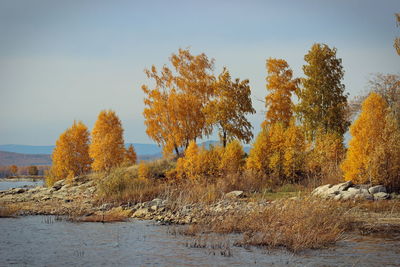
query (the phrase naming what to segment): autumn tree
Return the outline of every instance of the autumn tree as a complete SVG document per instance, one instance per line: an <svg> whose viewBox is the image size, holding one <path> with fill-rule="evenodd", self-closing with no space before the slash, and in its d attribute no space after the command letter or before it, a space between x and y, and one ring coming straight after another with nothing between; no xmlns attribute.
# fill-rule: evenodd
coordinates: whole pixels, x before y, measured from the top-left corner
<svg viewBox="0 0 400 267"><path fill-rule="evenodd" d="M100 113L92 131L92 142L89 149L89 153L92 159L93 157L92 169L95 171L110 171L113 167L117 167L123 162L126 150L125 151L123 136L123 128L120 120L113 110L105 110L100 112Z"/></svg>
<svg viewBox="0 0 400 267"><path fill-rule="evenodd" d="M345 87L342 81L344 74L342 64L342 60L336 57L337 52L336 48L331 49L326 44L314 44L304 58L307 64L303 66L303 70L306 77L301 80L303 86L297 92L300 102L296 108L299 120L304 124L308 140L314 140L317 129L321 129L326 132L336 132L342 135L347 131L349 124L346 114L347 106L347 95L344 93Z"/></svg>
<svg viewBox="0 0 400 267"><path fill-rule="evenodd" d="M202 147L199 148L197 144L193 141L191 141L183 157L178 159L176 169L177 177L181 179L186 178L194 180L211 178L215 178L221 175L220 174L221 148L216 147L212 147L208 150Z"/></svg>
<svg viewBox="0 0 400 267"><path fill-rule="evenodd" d="M339 166L344 158L345 154L345 148L343 142L343 137L335 132L330 132L326 133L322 130L318 130L316 136L312 149L308 152L306 168L311 178L314 178L317 183L322 181L325 183L338 183L342 178Z"/></svg>
<svg viewBox="0 0 400 267"><path fill-rule="evenodd" d="M273 123L262 129L253 146L247 159L246 166L248 169L260 172L270 176L271 182L275 183L288 182L292 182L301 178L304 169L305 147L305 142L303 132L298 125L297 127L293 119L292 119L287 128L283 123Z"/></svg>
<svg viewBox="0 0 400 267"><path fill-rule="evenodd" d="M18 167L16 165L12 165L9 167L9 171L12 175L16 175L18 171Z"/></svg>
<svg viewBox="0 0 400 267"><path fill-rule="evenodd" d="M394 41L394 48L395 48L398 55L400 55L400 37L396 37ZM395 14L397 26L400 26L400 13L397 13Z"/></svg>
<svg viewBox="0 0 400 267"><path fill-rule="evenodd" d="M132 144L130 144L128 148L125 150L124 161L126 163L129 165L133 165L136 164L137 159L137 155Z"/></svg>
<svg viewBox="0 0 400 267"><path fill-rule="evenodd" d="M204 111L206 116L208 125L216 125L219 129L220 140L224 147L226 147L227 143L235 139L249 143L253 136L251 123L247 120L246 115L255 113L250 96L251 93L249 84L249 80L240 81L239 79L232 80L229 72L225 67L214 85L214 94L213 98L206 106Z"/></svg>
<svg viewBox="0 0 400 267"><path fill-rule="evenodd" d="M233 140L235 141L230 142L225 148L221 150L221 157L220 166L221 172L226 174L233 173L241 173L244 168L245 160L245 155L242 144L237 140Z"/></svg>
<svg viewBox="0 0 400 267"><path fill-rule="evenodd" d="M351 180L356 183L360 183L383 184L391 188L396 188L400 187L400 145L398 140L400 140L400 131L399 126L393 115L388 108L388 105L383 97L373 91L363 103L360 115L350 128L350 132L352 136L346 157L341 167L343 168L345 180Z"/></svg>
<svg viewBox="0 0 400 267"><path fill-rule="evenodd" d="M51 157L52 159L52 166L47 176L46 184L52 185L55 181L66 178L71 179L76 176L84 174L90 171L91 159L88 152L89 149L90 135L86 126L81 121L77 122L75 121L72 126L62 133L57 141Z"/></svg>
<svg viewBox="0 0 400 267"><path fill-rule="evenodd" d="M28 174L33 176L37 176L39 172L38 168L36 167L38 166L31 165L33 166L29 166L28 169Z"/></svg>
<svg viewBox="0 0 400 267"><path fill-rule="evenodd" d="M354 98L350 103L350 111L352 116L354 117L360 112L362 104L372 91L373 92L377 93L383 97L389 106L391 111L396 119L400 126L400 75L396 74L386 74L378 73L373 75L368 82L368 87L367 92L361 95Z"/></svg>
<svg viewBox="0 0 400 267"><path fill-rule="evenodd" d="M150 70L144 70L149 79L154 81L154 87L150 88L146 85L141 86L146 98L144 100L145 108L143 114L145 118L146 132L157 144L161 145L166 153L174 151L180 156L180 148L186 149L190 142L202 137L210 134L211 128L206 122L206 118L203 110L213 93L213 84L215 79L212 73L214 65L214 61L209 59L205 54L192 55L188 49L179 49L178 54L172 54L170 60L172 67L163 66L160 72L153 65Z"/></svg>
<svg viewBox="0 0 400 267"><path fill-rule="evenodd" d="M265 101L267 110L265 123L269 124L278 123L276 122L282 123L286 126L288 126L293 114L293 104L291 98L292 94L297 90L298 79L293 79L293 73L286 61L282 59L275 59L271 58L267 60L266 64L268 75L266 79L267 83L267 90L271 92L266 97L266 101Z"/></svg>

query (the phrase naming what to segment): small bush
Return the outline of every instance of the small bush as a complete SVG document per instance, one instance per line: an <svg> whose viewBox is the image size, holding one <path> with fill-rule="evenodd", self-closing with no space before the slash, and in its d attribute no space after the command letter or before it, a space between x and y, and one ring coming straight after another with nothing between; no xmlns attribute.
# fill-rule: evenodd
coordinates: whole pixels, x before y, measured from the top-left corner
<svg viewBox="0 0 400 267"><path fill-rule="evenodd" d="M125 168L117 168L112 170L109 174L102 174L105 175L98 180L98 195L99 199L110 202L125 203L131 202L134 203L149 201L157 197L163 187L161 182L150 179L140 179L135 175L135 171L129 170Z"/></svg>

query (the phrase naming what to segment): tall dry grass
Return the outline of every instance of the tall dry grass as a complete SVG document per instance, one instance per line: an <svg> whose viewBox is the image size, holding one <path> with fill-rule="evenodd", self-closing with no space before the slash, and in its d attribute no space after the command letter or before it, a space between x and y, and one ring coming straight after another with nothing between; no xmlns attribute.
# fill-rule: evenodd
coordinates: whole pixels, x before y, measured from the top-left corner
<svg viewBox="0 0 400 267"><path fill-rule="evenodd" d="M350 227L351 220L345 209L341 208L337 202L329 201L323 201L319 199L308 198L301 200L283 200L262 209L254 210L246 214L240 213L236 213L223 217L221 221L216 220L208 222L205 227L213 232L222 233L242 233L244 238L236 244L241 245L247 245L264 246L272 248L284 247L291 251L295 252L306 249L312 249L321 248L334 243L341 237L345 230Z"/></svg>

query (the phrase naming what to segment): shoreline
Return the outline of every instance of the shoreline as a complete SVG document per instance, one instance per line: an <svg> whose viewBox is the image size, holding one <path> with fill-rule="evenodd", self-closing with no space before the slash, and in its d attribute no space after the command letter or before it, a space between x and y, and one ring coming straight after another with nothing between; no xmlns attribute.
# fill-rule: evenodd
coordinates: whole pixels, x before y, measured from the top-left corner
<svg viewBox="0 0 400 267"><path fill-rule="evenodd" d="M14 177L0 178L0 182L11 182L28 181L34 181L45 180L45 177L43 176L22 176L18 177Z"/></svg>
<svg viewBox="0 0 400 267"><path fill-rule="evenodd" d="M65 219L77 222L109 222L124 221L131 219L156 221L161 224L176 225L187 225L187 231L185 235L196 235L209 232L229 233L229 231L244 233L243 230L228 230L223 228L225 224L230 223L229 218L235 218L239 222L247 217L271 209L278 211L286 206L294 205L300 208L307 197L295 197L271 201L263 199L259 200L251 199L240 194L227 194L221 199L210 204L202 203L196 203L181 205L166 199L155 199L143 203L119 205L115 203L104 203L96 197L96 182L86 177L77 177L71 183L67 183L63 180L56 182L53 187L48 188L40 186L33 188L15 188L0 192L0 217L7 217L6 210L10 212L9 217L14 216L46 215L65 216ZM351 219L343 233L357 233L362 235L385 234L400 234L400 209L393 209L380 210L379 206L362 209L363 205L390 205L394 207L400 204L400 200L385 200L354 203L350 201L341 201L331 200L335 203L347 210ZM318 198L312 196L310 201L321 202ZM330 213L330 208L328 204L324 212ZM235 225L231 227L239 227Z"/></svg>

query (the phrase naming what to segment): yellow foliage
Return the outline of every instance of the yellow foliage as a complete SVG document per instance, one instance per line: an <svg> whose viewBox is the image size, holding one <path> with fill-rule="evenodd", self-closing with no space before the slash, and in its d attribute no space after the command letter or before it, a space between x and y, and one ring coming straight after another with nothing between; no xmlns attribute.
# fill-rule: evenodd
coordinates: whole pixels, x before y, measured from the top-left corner
<svg viewBox="0 0 400 267"><path fill-rule="evenodd" d="M146 163L142 161L139 165L138 168L138 178L144 180L148 180L150 177L150 171L149 167Z"/></svg>
<svg viewBox="0 0 400 267"><path fill-rule="evenodd" d="M153 79L156 85L152 89L145 85L141 86L146 96L144 100L145 108L143 114L145 118L146 132L154 141L163 147L164 153L167 154L174 150L179 157L180 152L179 147L187 148L190 141L208 134L211 132L211 127L206 124L206 119L205 115L202 111L212 94L213 88L213 84L215 79L211 72L215 61L209 59L205 54L193 56L188 49L179 49L178 54L172 54L170 59L173 69L163 65L160 74L154 65L150 70L145 70L149 79Z"/></svg>
<svg viewBox="0 0 400 267"><path fill-rule="evenodd" d="M343 138L339 134L334 132L325 133L322 129L317 132L314 144L314 146L307 157L307 169L310 174L316 178L321 179L325 179L325 182L337 182L341 176L339 169L339 165L343 159L345 154L345 148L343 142Z"/></svg>
<svg viewBox="0 0 400 267"><path fill-rule="evenodd" d="M178 159L176 170L177 177L180 178L199 179L203 178L218 177L220 172L219 171L220 162L221 148L214 148L212 147L209 151L203 148L199 148L193 140L189 145L185 152L184 157Z"/></svg>
<svg viewBox="0 0 400 267"><path fill-rule="evenodd" d="M221 154L220 168L225 174L232 173L239 173L243 170L245 162L244 157L245 153L244 152L243 147L239 141L235 140L227 144L226 149L223 149Z"/></svg>
<svg viewBox="0 0 400 267"><path fill-rule="evenodd" d="M277 59L269 58L266 63L268 75L266 81L267 79L267 89L272 92L266 96L266 104L267 110L265 123L273 124L278 122L282 123L286 126L289 125L293 112L293 105L291 98L292 93L296 91L297 87L297 79L293 79L293 73L288 64L285 60L281 59Z"/></svg>
<svg viewBox="0 0 400 267"><path fill-rule="evenodd" d="M123 136L123 129L120 121L114 111L109 110L107 111L101 111L95 124L92 133L92 143L89 149L89 155L93 158L92 169L95 171L110 171L112 167L117 167L123 162L125 154L125 150Z"/></svg>
<svg viewBox="0 0 400 267"><path fill-rule="evenodd" d="M344 172L344 176L345 180L351 180L356 183L362 183L383 184L389 187L395 188L400 186L400 132L399 127L392 113L388 110L388 106L383 97L376 93L371 93L369 97L363 102L360 117L350 126L350 132L352 136L346 158L341 166Z"/></svg>
<svg viewBox="0 0 400 267"><path fill-rule="evenodd" d="M132 144L125 150L124 160L124 164L125 163L128 165L132 165L136 164L137 158L137 157L136 153Z"/></svg>
<svg viewBox="0 0 400 267"><path fill-rule="evenodd" d="M270 150L270 146L269 129L264 127L263 127L261 131L257 137L249 153L249 155L246 161L246 168L252 170L261 172L268 173L269 166Z"/></svg>
<svg viewBox="0 0 400 267"><path fill-rule="evenodd" d="M281 123L277 123L271 124L262 129L253 146L247 159L246 164L247 169L257 171L269 175L271 179L277 182L290 181L296 180L303 170L305 150L305 139L302 130L295 124L293 119L287 128Z"/></svg>
<svg viewBox="0 0 400 267"><path fill-rule="evenodd" d="M52 165L51 170L47 176L49 180L48 185L50 185L58 180L67 178L71 179L76 176L90 172L90 165L92 161L89 155L89 133L87 127L81 122L74 122L71 128L67 129L64 133L62 133L56 143L56 145L52 155Z"/></svg>
<svg viewBox="0 0 400 267"><path fill-rule="evenodd" d="M216 125L219 129L220 140L225 148L228 141L235 139L249 143L253 136L251 123L247 120L246 115L255 113L250 96L251 92L248 79L241 81L238 79L232 80L229 72L225 67L214 85L214 97L206 106L204 110L205 111L208 125Z"/></svg>

